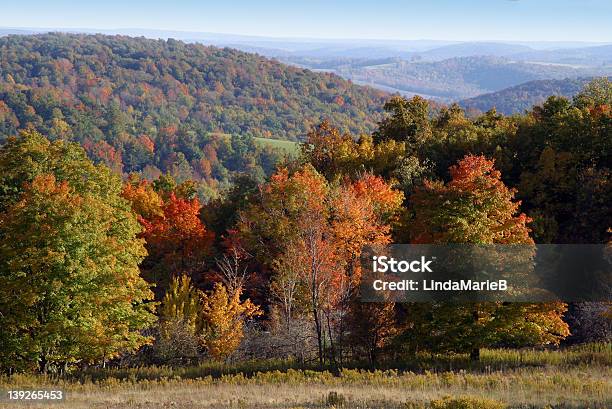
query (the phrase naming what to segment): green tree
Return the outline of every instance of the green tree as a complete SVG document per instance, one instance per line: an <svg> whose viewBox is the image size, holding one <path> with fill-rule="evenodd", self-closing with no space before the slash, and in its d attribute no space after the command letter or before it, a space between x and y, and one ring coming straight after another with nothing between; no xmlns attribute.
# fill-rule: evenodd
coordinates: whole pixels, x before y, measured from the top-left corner
<svg viewBox="0 0 612 409"><path fill-rule="evenodd" d="M153 305L146 301L153 297L149 287L140 277L138 266L146 254L142 241L136 237L141 230L127 202L121 198L121 180L103 166L93 166L79 145L58 141L51 143L39 134L30 132L9 140L0 151L0 328L0 364L3 368L31 369L37 366L43 372L58 365L81 361L99 362L138 348L150 340L139 332L154 322Z"/></svg>
<svg viewBox="0 0 612 409"><path fill-rule="evenodd" d="M426 141L431 137L431 125L429 115L429 104L426 100L419 96L415 96L409 100L398 96L390 99L384 106L385 111L392 114L379 122L377 131L373 133L376 142L387 140L395 140L401 142L406 142L409 148L413 150L417 149Z"/></svg>

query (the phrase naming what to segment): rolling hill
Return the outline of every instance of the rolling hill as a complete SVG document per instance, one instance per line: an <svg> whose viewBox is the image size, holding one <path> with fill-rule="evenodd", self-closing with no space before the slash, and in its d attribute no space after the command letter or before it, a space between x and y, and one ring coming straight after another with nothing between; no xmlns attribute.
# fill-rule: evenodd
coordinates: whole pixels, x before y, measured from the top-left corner
<svg viewBox="0 0 612 409"><path fill-rule="evenodd" d="M551 63L586 66L612 66L612 45L602 45L598 46L562 49L530 51L513 55L516 59Z"/></svg>
<svg viewBox="0 0 612 409"><path fill-rule="evenodd" d="M509 56L520 53L527 53L534 50L530 47L523 45L501 43L483 42L465 42L467 43L454 44L436 48L417 54L422 58L426 60L442 60L452 58L478 56L495 56L500 57Z"/></svg>
<svg viewBox="0 0 612 409"><path fill-rule="evenodd" d="M554 79L575 78L612 74L612 67L576 67L552 64L541 64L511 60L503 57L483 56L452 58L440 61L413 61L393 60L381 62L373 61L369 64L362 61L351 61L345 64L334 64L330 71L361 84L366 84L390 91L396 91L406 95L417 93L426 97L447 102L465 99L515 86L529 81ZM316 66L323 69L324 65L320 62ZM305 60L299 60L303 65Z"/></svg>
<svg viewBox="0 0 612 409"><path fill-rule="evenodd" d="M371 88L358 86L331 73L317 73L233 49L212 47L172 40L156 40L118 36L51 33L39 35L12 35L0 38L0 140L25 128L35 129L52 138L61 138L80 142L94 160L106 163L118 172L174 173L179 178L226 180L235 172L248 171L257 174L269 171L273 165L274 145L257 143L254 138L268 138L293 141L303 139L311 126L328 117L341 129L357 134L372 131L388 94ZM231 134L232 138L218 138L218 134Z"/></svg>
<svg viewBox="0 0 612 409"><path fill-rule="evenodd" d="M482 95L459 102L460 106L467 110L473 110L481 112L485 112L494 107L498 112L508 115L516 113L522 113L535 105L542 103L550 96L555 95L570 98L580 92L584 85L589 82L592 78L582 78L578 79L548 80L541 80L531 81L499 91Z"/></svg>

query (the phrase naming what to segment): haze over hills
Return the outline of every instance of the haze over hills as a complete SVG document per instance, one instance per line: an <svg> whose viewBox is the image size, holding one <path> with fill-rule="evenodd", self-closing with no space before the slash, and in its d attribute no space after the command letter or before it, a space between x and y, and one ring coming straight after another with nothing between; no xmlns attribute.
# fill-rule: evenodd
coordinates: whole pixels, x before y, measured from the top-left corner
<svg viewBox="0 0 612 409"><path fill-rule="evenodd" d="M495 92L481 95L458 102L460 106L469 111L485 112L494 107L498 112L508 115L518 113L522 113L534 106L542 103L550 96L562 96L567 98L571 98L580 92L582 89L592 78L581 78L577 79L543 80L530 81L522 84Z"/></svg>
<svg viewBox="0 0 612 409"><path fill-rule="evenodd" d="M512 44L489 42L467 42L439 47L416 54L421 59L435 61L458 57L481 56L509 56L520 53L530 52L534 49L526 45Z"/></svg>
<svg viewBox="0 0 612 409"><path fill-rule="evenodd" d="M0 27L0 36L9 34L58 32L115 35L140 36L153 39L167 39L171 38L188 42L198 42L209 45L267 49L273 54L275 50L298 55L309 55L313 52L322 52L326 48L329 55L336 55L340 52L353 57L362 53L363 49L378 50L383 53L412 53L417 54L440 48L448 52L447 58L472 55L508 55L514 50L518 52L533 50L546 50L551 51L565 49L574 49L612 44L612 42L544 41L492 41L470 42L454 40L441 40L419 39L403 40L359 38L351 39L329 38L330 39L313 38L271 37L242 35L222 33L142 29L137 28L107 29L88 28L34 27ZM452 47L446 48L453 45L457 46L454 53Z"/></svg>

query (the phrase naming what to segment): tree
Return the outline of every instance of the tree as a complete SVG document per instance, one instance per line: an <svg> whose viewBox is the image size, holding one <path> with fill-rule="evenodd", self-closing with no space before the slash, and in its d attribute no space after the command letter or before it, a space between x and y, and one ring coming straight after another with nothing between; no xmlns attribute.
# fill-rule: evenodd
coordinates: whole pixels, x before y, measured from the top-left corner
<svg viewBox="0 0 612 409"><path fill-rule="evenodd" d="M184 358L191 359L197 357L200 341L199 337L202 326L201 319L202 304L201 299L201 292L192 286L190 277L186 275L173 278L159 308L159 332L155 347L158 356L165 361Z"/></svg>
<svg viewBox="0 0 612 409"><path fill-rule="evenodd" d="M334 127L327 121L323 121L322 123L315 127L308 133L306 142L301 145L302 153L303 157L320 173L324 175L328 180L332 180L343 174L353 174L358 168L358 152L356 143L349 134L342 134L338 129Z"/></svg>
<svg viewBox="0 0 612 409"><path fill-rule="evenodd" d="M489 244L533 244L527 224L530 220L525 214L518 214L520 203L513 200L515 191L507 188L501 180L501 173L494 168L493 162L481 156L467 156L449 170L453 179L448 183L427 181L412 195L412 209L415 215L411 228L413 242L441 244L456 243ZM535 304L494 302L454 304L441 302L432 304L431 308L422 311L421 321L416 324L415 332L431 334L424 343L433 349L459 352L470 351L473 359L479 359L479 348L501 342L513 343L517 345L558 343L569 334L568 328L561 318L567 307L562 303L549 303Z"/></svg>
<svg viewBox="0 0 612 409"><path fill-rule="evenodd" d="M573 103L562 97L551 97L541 106L534 108L527 118L523 119L514 136L507 140L507 149L513 163L511 175L505 179L519 188L518 193L523 202L524 209L535 216L534 228L538 234L534 238L539 242L602 243L606 241L606 230L610 224L610 209L605 199L610 190L606 177L610 171L612 140L609 136L612 124L612 112L606 100L606 81L596 81L586 87L584 92L575 98Z"/></svg>
<svg viewBox="0 0 612 409"><path fill-rule="evenodd" d="M164 323L176 320L181 321L191 333L195 334L200 324L199 319L199 315L201 310L200 291L192 287L190 276L182 275L182 276L173 278L169 287L163 299L159 312L159 316L162 323L162 335L169 335L164 333L163 328Z"/></svg>
<svg viewBox="0 0 612 409"><path fill-rule="evenodd" d="M407 143L409 149L414 150L418 149L421 145L431 137L431 126L429 116L429 105L427 101L419 96L415 96L409 100L399 96L390 99L384 106L384 110L392 114L378 123L378 129L374 133L374 140L377 142L388 140L393 140Z"/></svg>
<svg viewBox="0 0 612 409"><path fill-rule="evenodd" d="M327 340L331 351L331 357L335 360L336 341L345 329L343 324L349 300L356 295L355 290L360 277L359 259L362 247L367 244L388 243L390 229L389 222L393 220L403 197L401 193L393 190L379 177L365 175L353 184L349 179L338 185L331 185L309 163L291 173L286 169L282 169L272 176L270 182L262 186L259 199L242 213L239 228L246 244L251 247L256 258L273 270L272 291L284 311L287 325L291 316L298 311L306 311L311 318L317 340L320 365L324 363Z"/></svg>
<svg viewBox="0 0 612 409"><path fill-rule="evenodd" d="M143 223L147 220L151 220L157 217L163 217L162 205L163 207L163 201L160 195L154 190L153 185L146 181L134 176L130 176L130 178L123 188L122 196L128 200L131 203L132 209L138 217L140 222Z"/></svg>
<svg viewBox="0 0 612 409"><path fill-rule="evenodd" d="M395 304L391 302L384 302L368 303L362 302L356 298L352 298L349 310L349 314L347 318L347 325L350 329L347 342L360 353L364 353L371 365L375 364L381 351L390 344L400 331L396 317Z"/></svg>
<svg viewBox="0 0 612 409"><path fill-rule="evenodd" d="M240 228L246 243L250 243L255 255L264 263L276 269L275 285L283 285L282 293L293 292L288 286L298 277L305 307L312 319L317 340L319 361L322 366L324 358L324 332L323 310L335 293L333 289L341 274L341 269L336 267L336 261L329 222L329 209L328 202L329 186L326 180L312 166L307 164L292 174L286 169L282 169L272 176L270 182L261 187L260 203L255 203L242 214ZM287 303L294 300L283 298L285 312L290 310ZM288 265L293 266L290 270L278 270Z"/></svg>
<svg viewBox="0 0 612 409"><path fill-rule="evenodd" d="M286 331L290 331L294 316L298 312L302 309L304 295L301 286L301 268L296 262L300 256L299 251L295 246L287 246L283 256L273 261L272 268L274 275L270 286L271 300L275 305L280 305L282 313L281 317Z"/></svg>
<svg viewBox="0 0 612 409"><path fill-rule="evenodd" d="M429 243L520 244L532 244L527 223L531 220L523 213L518 214L520 202L513 201L516 190L507 188L501 180L501 173L494 168L493 162L482 156L467 156L450 169L452 180L447 184L426 180L423 186L417 189L412 198L412 208L415 213L415 217L410 227L413 243Z"/></svg>
<svg viewBox="0 0 612 409"><path fill-rule="evenodd" d="M143 237L146 241L146 246L149 254L141 266L146 278L157 285L156 293L159 298L168 286L173 275L179 273L186 273L193 277L204 271L205 259L210 253L214 235L205 228L199 217L201 206L197 198L188 199L177 196L174 191L167 193L167 197L164 201L152 188L148 182L144 181L135 186L129 183L124 188L123 195L131 201L133 210L139 214L139 220L144 228Z"/></svg>
<svg viewBox="0 0 612 409"><path fill-rule="evenodd" d="M51 143L39 134L30 132L11 139L0 150L0 324L3 329L0 338L0 365L5 368L27 369L36 364L43 373L51 368L76 362L103 362L124 352L132 351L151 341L139 331L151 325L154 319L149 286L139 275L138 265L146 254L142 240L137 238L140 228L126 201L120 197L121 181L105 167L93 165L77 145L60 141Z"/></svg>
<svg viewBox="0 0 612 409"><path fill-rule="evenodd" d="M228 232L228 236L224 238L224 252L222 256L216 260L216 266L219 271L222 280L231 295L239 290L244 288L246 283L249 278L249 268L247 261L251 256L240 243L235 230Z"/></svg>
<svg viewBox="0 0 612 409"><path fill-rule="evenodd" d="M581 92L574 97L574 104L578 106L585 106L589 107L602 106L607 106L609 109L612 104L612 82L609 78L601 77L602 78L597 78L586 84Z"/></svg>
<svg viewBox="0 0 612 409"><path fill-rule="evenodd" d="M309 132L307 141L301 145L302 151L302 158L311 165L330 182L337 181L343 177L358 178L363 172L369 172L386 177L390 177L392 173L400 164L406 152L406 142L400 139L384 139L375 143L371 135L363 135L355 140L348 134L343 134L336 128L331 125L328 121L324 121Z"/></svg>
<svg viewBox="0 0 612 409"><path fill-rule="evenodd" d="M216 359L225 358L237 349L244 334L244 321L252 317L257 316L262 314L259 308L248 300L241 302L240 298L242 290L240 289L236 291L232 294L228 292L226 287L219 283L215 283L213 290L202 296L202 308L201 312L202 324L202 342L211 356Z"/></svg>

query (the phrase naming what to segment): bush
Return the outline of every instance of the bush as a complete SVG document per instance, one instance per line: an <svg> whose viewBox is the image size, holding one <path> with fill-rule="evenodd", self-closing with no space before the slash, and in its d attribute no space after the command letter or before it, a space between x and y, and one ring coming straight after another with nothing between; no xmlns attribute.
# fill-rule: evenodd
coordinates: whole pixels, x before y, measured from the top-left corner
<svg viewBox="0 0 612 409"><path fill-rule="evenodd" d="M485 398L463 397L448 397L448 396L441 399L431 401L430 405L432 409L502 409L507 408L505 404L501 402Z"/></svg>
<svg viewBox="0 0 612 409"><path fill-rule="evenodd" d="M331 406L335 407L344 406L346 402L346 400L344 396L334 391L330 391L326 399L326 406Z"/></svg>
<svg viewBox="0 0 612 409"><path fill-rule="evenodd" d="M164 325L164 330L160 330L153 347L154 354L156 362L173 365L180 364L189 364L197 361L200 355L200 350L198 337L192 332L187 324L180 319L167 321L160 325Z"/></svg>

